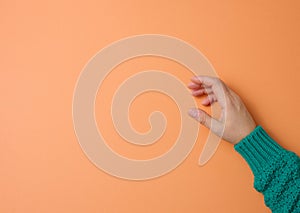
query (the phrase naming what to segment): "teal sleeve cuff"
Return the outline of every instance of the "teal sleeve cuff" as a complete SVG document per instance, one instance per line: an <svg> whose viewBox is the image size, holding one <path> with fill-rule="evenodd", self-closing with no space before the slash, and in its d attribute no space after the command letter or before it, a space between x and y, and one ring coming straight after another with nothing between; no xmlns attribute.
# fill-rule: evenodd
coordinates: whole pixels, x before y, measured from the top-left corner
<svg viewBox="0 0 300 213"><path fill-rule="evenodd" d="M242 156L246 161L249 165L254 175L255 176L261 173L263 169L272 164L281 156L280 154L286 151L269 136L264 130L261 126L257 126L251 133L234 146L235 150L242 155Z"/></svg>

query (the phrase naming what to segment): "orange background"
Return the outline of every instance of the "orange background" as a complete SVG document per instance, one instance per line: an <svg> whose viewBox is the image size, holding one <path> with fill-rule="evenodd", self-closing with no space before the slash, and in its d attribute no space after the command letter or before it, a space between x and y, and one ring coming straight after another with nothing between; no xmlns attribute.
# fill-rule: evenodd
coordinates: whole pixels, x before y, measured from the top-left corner
<svg viewBox="0 0 300 213"><path fill-rule="evenodd" d="M299 136L298 136L300 105L299 97L300 81L300 30L300 2L296 0L284 1L240 1L236 0L216 1L163 1L159 0L145 1L131 0L87 1L15 1L1 0L0 5L0 73L0 95L1 99L0 112L0 212L129 212L239 212L258 213L271 212L264 206L263 197L253 189L253 176L245 161L235 152L230 144L222 142L214 157L203 168L197 165L198 159L207 135L207 130L201 127L201 134L192 152L180 166L170 173L156 179L145 181L131 181L119 179L108 175L94 166L83 153L75 136L72 121L72 99L76 81L83 67L91 57L101 49L112 42L128 36L150 33L171 35L184 40L196 47L208 57L214 66L219 76L241 95L258 124L262 125L281 145L300 154ZM137 98L133 105L129 115L138 131L146 131L149 127L146 119L150 112L157 109L163 111L168 119L169 125L163 139L152 146L142 148L127 144L114 136L115 132L107 126L104 132L107 136L112 138L110 146L119 152L129 157L140 159L152 157L165 152L172 144L177 135L179 117L172 103L167 97L150 93ZM182 82L187 83L192 74L170 61L146 56L144 59L134 59L115 69L103 84L102 91L108 96L122 77L144 69L160 69L168 71L182 70ZM98 123L104 122L98 107L96 111ZM96 106L100 106L102 98L98 96ZM160 101L166 101L163 107Z"/></svg>

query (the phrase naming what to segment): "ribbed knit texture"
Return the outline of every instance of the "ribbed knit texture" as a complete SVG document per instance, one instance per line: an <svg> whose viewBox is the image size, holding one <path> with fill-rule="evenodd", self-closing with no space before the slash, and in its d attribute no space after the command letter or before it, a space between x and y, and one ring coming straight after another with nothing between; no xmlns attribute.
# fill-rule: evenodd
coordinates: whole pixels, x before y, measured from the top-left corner
<svg viewBox="0 0 300 213"><path fill-rule="evenodd" d="M249 165L254 175L254 188L259 192L263 193L264 197L265 203L274 213L300 213L300 159L296 154L283 148L272 139L264 130L260 125L255 130L233 147L239 152Z"/></svg>

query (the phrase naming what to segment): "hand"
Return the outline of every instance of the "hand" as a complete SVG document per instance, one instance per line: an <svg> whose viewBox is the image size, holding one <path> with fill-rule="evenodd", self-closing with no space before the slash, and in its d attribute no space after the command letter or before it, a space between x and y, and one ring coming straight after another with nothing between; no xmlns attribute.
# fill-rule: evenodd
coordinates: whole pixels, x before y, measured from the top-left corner
<svg viewBox="0 0 300 213"><path fill-rule="evenodd" d="M196 76L191 79L191 83L189 83L188 88L192 90L192 95L196 97L204 95L208 96L202 101L202 105L207 106L212 105L215 101L219 103L221 107L221 115L219 119L213 118L208 114L204 111L200 109L189 109L189 115L211 130L214 133L225 140L233 144L237 144L241 140L249 134L255 129L256 125L252 117L246 108L239 96L228 87L226 86L224 82L217 78L205 76Z"/></svg>

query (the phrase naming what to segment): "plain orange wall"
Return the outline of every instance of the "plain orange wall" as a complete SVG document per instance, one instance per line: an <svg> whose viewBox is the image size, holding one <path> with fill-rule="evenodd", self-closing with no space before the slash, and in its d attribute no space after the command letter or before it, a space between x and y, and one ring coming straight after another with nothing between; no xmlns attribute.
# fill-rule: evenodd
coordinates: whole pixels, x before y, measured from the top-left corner
<svg viewBox="0 0 300 213"><path fill-rule="evenodd" d="M0 74L0 122L0 212L6 213L15 212L42 213L53 212L122 212L126 213L149 212L203 212L258 213L271 212L264 206L263 197L253 189L253 176L245 161L234 151L231 145L223 142L214 156L205 167L199 167L197 162L207 135L207 130L203 128L193 151L179 167L167 175L152 180L136 182L119 179L108 175L94 166L83 153L74 134L72 119L72 99L76 81L83 67L91 57L101 49L112 42L128 36L150 33L171 35L184 40L196 47L207 56L214 66L219 76L241 95L258 123L262 125L281 145L300 154L299 135L299 126L300 102L299 98L300 66L300 2L296 0L285 1L281 0L249 1L229 0L223 1L173 1L152 0L66 1L20 1L1 0L0 5ZM114 130L106 126L105 135L116 139L109 145L118 152L127 156L140 159L156 156L169 148L178 128L178 116L170 113L174 107L165 96L148 95L138 98L133 104L130 115L138 130L147 131L146 115L155 108L165 112L170 125L163 139L152 146L144 148L131 146L115 136ZM186 83L191 76L189 72L169 61L151 57L146 57L129 61L113 71L101 90L106 94L110 94L117 79L126 76L143 69L153 68L162 69L167 71L182 70L181 80ZM96 110L97 120L101 123L103 112ZM97 97L96 106L101 104L101 97ZM158 103L164 100L168 101L163 107Z"/></svg>

